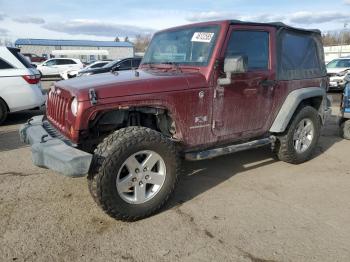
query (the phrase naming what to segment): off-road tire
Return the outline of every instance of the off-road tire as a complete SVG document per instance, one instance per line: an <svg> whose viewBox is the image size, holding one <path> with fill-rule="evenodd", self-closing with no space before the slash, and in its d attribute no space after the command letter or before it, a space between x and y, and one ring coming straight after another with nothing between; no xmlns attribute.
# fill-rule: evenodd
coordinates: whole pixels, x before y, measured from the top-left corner
<svg viewBox="0 0 350 262"><path fill-rule="evenodd" d="M88 178L88 184L90 192L95 201L107 214L116 219L126 221L135 221L149 216L155 213L161 209L167 201L173 192L177 182L180 171L180 158L175 144L169 139L157 131L143 127L128 127L119 130L108 136L98 146L94 152L93 160ZM158 193L151 199L141 204L131 204L122 199L117 190L116 182L118 171L123 163L128 157L137 152L143 150L151 150L158 153L164 160L166 167L166 177L163 185Z"/></svg>
<svg viewBox="0 0 350 262"><path fill-rule="evenodd" d="M277 155L278 159L285 162L293 164L299 164L310 160L315 149L320 136L321 128L321 122L320 118L316 109L310 106L300 106L295 113L292 118L285 132L281 135L277 136L278 140L275 148ZM314 126L314 134L313 139L310 146L306 151L302 153L298 153L295 149L293 143L293 139L294 133L299 123L305 118L310 119Z"/></svg>
<svg viewBox="0 0 350 262"><path fill-rule="evenodd" d="M345 139L350 140L350 120L347 120L343 122L340 126L340 133L341 137L343 137Z"/></svg>
<svg viewBox="0 0 350 262"><path fill-rule="evenodd" d="M3 124L4 121L6 120L8 113L7 107L4 101L0 98L0 125Z"/></svg>

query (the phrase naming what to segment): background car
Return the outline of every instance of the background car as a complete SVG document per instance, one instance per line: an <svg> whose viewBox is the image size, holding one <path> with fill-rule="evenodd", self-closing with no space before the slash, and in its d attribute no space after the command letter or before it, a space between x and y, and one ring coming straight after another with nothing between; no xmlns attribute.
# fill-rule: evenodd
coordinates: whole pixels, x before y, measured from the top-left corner
<svg viewBox="0 0 350 262"><path fill-rule="evenodd" d="M105 73L110 71L113 69L117 71L128 70L130 70L134 68L138 68L141 62L142 58L140 57L135 57L133 58L127 58L120 60L115 60L109 63L101 68L93 68L85 70L85 69L80 72L79 72L78 76L83 76L96 74Z"/></svg>
<svg viewBox="0 0 350 262"><path fill-rule="evenodd" d="M41 57L35 54L29 53L22 53L22 55L28 58L32 64L38 64L43 62L47 59L45 57Z"/></svg>
<svg viewBox="0 0 350 262"><path fill-rule="evenodd" d="M15 112L23 110L38 108L45 104L45 97L42 92L39 72L30 64L24 56L20 54L20 50L15 48L0 47L0 124L4 122L9 112Z"/></svg>
<svg viewBox="0 0 350 262"><path fill-rule="evenodd" d="M54 76L60 76L61 73L68 70L79 70L83 68L84 66L82 62L78 59L68 58L53 58L47 60L41 64L38 65L37 68L41 74L41 75L45 77L49 76L53 77Z"/></svg>
<svg viewBox="0 0 350 262"><path fill-rule="evenodd" d="M330 79L329 89L334 89L343 90L346 84L345 77L350 69L350 57L344 57L346 58L341 58L335 59L328 63L327 66L327 73Z"/></svg>
<svg viewBox="0 0 350 262"><path fill-rule="evenodd" d="M79 72L80 72L83 70L87 70L91 69L100 68L104 66L113 60L104 60L102 61L96 61L88 65L81 70L72 70L70 69L65 71L60 74L62 79L66 80L67 79L72 78L77 76Z"/></svg>

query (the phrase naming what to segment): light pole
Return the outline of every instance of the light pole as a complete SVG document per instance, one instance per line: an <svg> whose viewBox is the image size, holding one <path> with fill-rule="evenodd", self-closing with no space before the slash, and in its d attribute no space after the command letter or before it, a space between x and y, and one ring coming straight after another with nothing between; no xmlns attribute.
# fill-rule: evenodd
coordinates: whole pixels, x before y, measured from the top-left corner
<svg viewBox="0 0 350 262"><path fill-rule="evenodd" d="M348 24L346 21L344 24L344 29L342 31L341 44L340 48L340 52L339 57L343 56L342 55L342 49L344 42L346 27L347 29Z"/></svg>

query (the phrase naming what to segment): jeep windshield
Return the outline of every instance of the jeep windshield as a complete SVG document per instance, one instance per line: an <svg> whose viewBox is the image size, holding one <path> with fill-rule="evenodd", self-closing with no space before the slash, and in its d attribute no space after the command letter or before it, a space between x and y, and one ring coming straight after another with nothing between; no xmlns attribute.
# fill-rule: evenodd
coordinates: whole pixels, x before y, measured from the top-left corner
<svg viewBox="0 0 350 262"><path fill-rule="evenodd" d="M206 66L210 60L218 35L220 27L216 25L214 26L202 26L187 28L161 32L156 34L153 38L142 61L142 65L165 64L187 65L194 66Z"/></svg>

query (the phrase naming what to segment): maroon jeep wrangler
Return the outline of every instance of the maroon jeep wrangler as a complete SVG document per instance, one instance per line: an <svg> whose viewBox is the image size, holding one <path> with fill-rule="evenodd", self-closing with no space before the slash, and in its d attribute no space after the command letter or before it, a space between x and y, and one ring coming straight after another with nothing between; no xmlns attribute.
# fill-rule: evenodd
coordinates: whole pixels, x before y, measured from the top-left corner
<svg viewBox="0 0 350 262"><path fill-rule="evenodd" d="M51 169L68 176L74 177L87 175L92 196L105 212L117 219L132 221L151 215L161 208L174 190L180 170L180 159L201 160L270 144L280 160L290 163L298 164L310 159L320 136L320 130L330 106L326 97L327 80L321 36L319 30L306 30L293 28L280 23L265 24L236 21L218 21L183 26L162 31L155 34L138 70L100 74L58 82L49 92L46 115L30 119L20 130L21 140L32 145L33 164Z"/></svg>

